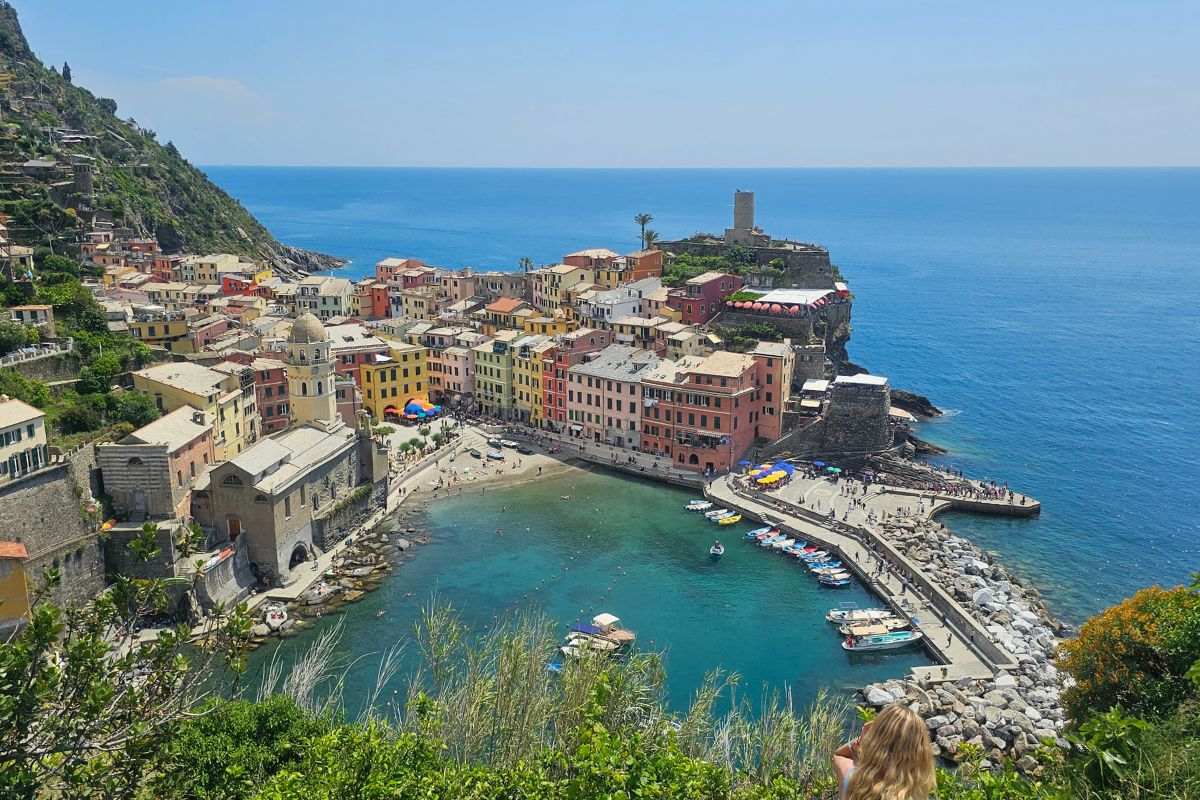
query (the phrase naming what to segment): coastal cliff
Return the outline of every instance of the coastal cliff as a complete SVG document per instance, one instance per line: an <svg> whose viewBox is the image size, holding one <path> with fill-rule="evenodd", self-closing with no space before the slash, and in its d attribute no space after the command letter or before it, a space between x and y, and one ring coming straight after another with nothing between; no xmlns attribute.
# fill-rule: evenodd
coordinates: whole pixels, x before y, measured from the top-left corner
<svg viewBox="0 0 1200 800"><path fill-rule="evenodd" d="M29 47L12 4L0 1L0 207L16 240L65 253L94 219L110 219L140 235L155 235L165 252L227 252L263 260L282 271L299 273L341 267L346 260L281 244L241 204L209 180L203 172L188 162L171 142L159 143L156 133L130 119L119 119L117 101L99 97L71 82L70 72L44 66Z"/></svg>

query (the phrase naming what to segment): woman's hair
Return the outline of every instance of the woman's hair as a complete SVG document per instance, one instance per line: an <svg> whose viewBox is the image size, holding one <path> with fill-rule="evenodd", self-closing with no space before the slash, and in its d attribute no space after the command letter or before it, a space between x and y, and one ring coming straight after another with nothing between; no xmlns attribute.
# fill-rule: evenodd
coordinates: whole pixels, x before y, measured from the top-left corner
<svg viewBox="0 0 1200 800"><path fill-rule="evenodd" d="M934 761L928 732L922 719L905 705L891 704L878 713L861 738L858 757L845 794L845 800L924 800L935 787Z"/></svg>

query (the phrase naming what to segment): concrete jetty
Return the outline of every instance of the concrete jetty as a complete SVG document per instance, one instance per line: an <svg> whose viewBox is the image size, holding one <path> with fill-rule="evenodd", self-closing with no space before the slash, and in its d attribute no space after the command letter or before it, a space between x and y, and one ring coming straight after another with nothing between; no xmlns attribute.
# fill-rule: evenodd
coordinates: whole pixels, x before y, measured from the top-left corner
<svg viewBox="0 0 1200 800"><path fill-rule="evenodd" d="M737 487L737 476L731 475L708 484L706 495L713 500L810 542L816 542L838 553L838 560L849 566L864 584L901 616L919 616L924 643L941 666L913 668L913 674L920 682L992 677L997 670L1016 665L1011 655L991 643L988 632L964 609L940 588L920 581L920 569L869 530L833 523L826 518L773 496L752 495ZM880 573L880 558L871 554L872 548L886 559ZM912 607L905 609L902 604L906 599ZM901 583L902 578L909 580L907 588Z"/></svg>

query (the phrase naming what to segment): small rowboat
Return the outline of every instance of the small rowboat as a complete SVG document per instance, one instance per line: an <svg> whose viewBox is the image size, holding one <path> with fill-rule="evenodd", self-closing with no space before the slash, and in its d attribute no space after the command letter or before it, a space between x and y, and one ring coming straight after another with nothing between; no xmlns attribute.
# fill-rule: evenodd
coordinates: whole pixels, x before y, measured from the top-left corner
<svg viewBox="0 0 1200 800"><path fill-rule="evenodd" d="M818 550L813 552L807 552L800 557L807 562L822 561L829 557L829 552L822 550Z"/></svg>
<svg viewBox="0 0 1200 800"><path fill-rule="evenodd" d="M734 514L734 515L721 518L717 522L718 525L731 525L741 521L743 515L739 514Z"/></svg>
<svg viewBox="0 0 1200 800"><path fill-rule="evenodd" d="M760 543L766 540L773 540L781 535L778 530L770 530L765 533L758 534L755 538Z"/></svg>
<svg viewBox="0 0 1200 800"><path fill-rule="evenodd" d="M773 549L782 550L783 548L790 547L794 543L794 539L785 539L781 540L777 540L770 545Z"/></svg>
<svg viewBox="0 0 1200 800"><path fill-rule="evenodd" d="M711 509L713 505L712 501L702 500L694 500L685 505L685 510L694 512L705 511Z"/></svg>
<svg viewBox="0 0 1200 800"><path fill-rule="evenodd" d="M735 513L728 509L715 509L713 510L704 512L704 516L710 519L718 518L722 516L726 516Z"/></svg>
<svg viewBox="0 0 1200 800"><path fill-rule="evenodd" d="M473 448L469 450L469 454L473 457L477 459L482 458L482 453L477 449Z"/></svg>
<svg viewBox="0 0 1200 800"><path fill-rule="evenodd" d="M836 568L841 568L842 566L841 562L837 561L826 561L824 562L808 562L807 565L811 571L815 571L819 569Z"/></svg>
<svg viewBox="0 0 1200 800"><path fill-rule="evenodd" d="M840 588L849 586L851 582L849 578L838 578L830 576L822 576L818 576L818 583L823 586L834 588Z"/></svg>
<svg viewBox="0 0 1200 800"><path fill-rule="evenodd" d="M722 556L725 550L724 546L718 543L712 546L709 551L710 555L717 557Z"/></svg>
<svg viewBox="0 0 1200 800"><path fill-rule="evenodd" d="M785 537L781 534L775 534L762 539L758 543L760 547L771 547L777 542L784 541Z"/></svg>
<svg viewBox="0 0 1200 800"><path fill-rule="evenodd" d="M505 457L502 451L496 450L489 450L486 455L488 459L497 460L504 460Z"/></svg>

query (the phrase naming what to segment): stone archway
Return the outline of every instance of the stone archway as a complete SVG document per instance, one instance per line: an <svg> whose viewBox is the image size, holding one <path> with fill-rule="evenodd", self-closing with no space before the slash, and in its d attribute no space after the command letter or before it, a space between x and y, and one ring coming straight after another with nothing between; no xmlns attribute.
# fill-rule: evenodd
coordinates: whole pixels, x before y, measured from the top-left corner
<svg viewBox="0 0 1200 800"><path fill-rule="evenodd" d="M288 569L293 569L308 560L310 556L308 548L302 542L295 546L289 559Z"/></svg>
<svg viewBox="0 0 1200 800"><path fill-rule="evenodd" d="M699 459L697 455L693 453L689 457L687 462L691 465L699 465Z"/></svg>

